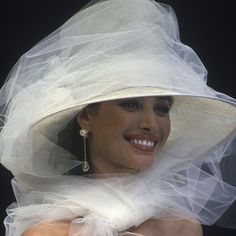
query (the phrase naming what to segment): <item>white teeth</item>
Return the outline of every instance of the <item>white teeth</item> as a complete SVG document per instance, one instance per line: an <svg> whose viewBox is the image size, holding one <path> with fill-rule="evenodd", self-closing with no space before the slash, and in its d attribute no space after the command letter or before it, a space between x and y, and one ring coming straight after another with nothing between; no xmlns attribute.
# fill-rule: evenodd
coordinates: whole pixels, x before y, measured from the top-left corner
<svg viewBox="0 0 236 236"><path fill-rule="evenodd" d="M140 145L147 147L154 147L155 143L153 141L147 140L135 139L131 139L130 142L131 144L135 144Z"/></svg>

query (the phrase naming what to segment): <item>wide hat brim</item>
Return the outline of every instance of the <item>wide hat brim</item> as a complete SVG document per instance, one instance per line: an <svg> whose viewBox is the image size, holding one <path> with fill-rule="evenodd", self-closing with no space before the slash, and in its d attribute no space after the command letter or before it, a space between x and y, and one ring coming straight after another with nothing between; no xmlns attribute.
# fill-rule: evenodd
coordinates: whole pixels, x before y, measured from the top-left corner
<svg viewBox="0 0 236 236"><path fill-rule="evenodd" d="M228 100L207 96L202 96L190 94L183 94L158 88L144 87L140 88L128 88L119 92L105 96L106 95L99 97L88 104L82 104L73 106L49 115L38 122L33 126L31 131L35 134L39 134L50 139L58 132L58 127L65 127L67 123L89 104L111 100L135 97L160 96L171 96L174 100L173 106L170 111L171 127L171 133L161 153L157 159L169 158L160 161L167 162L169 167L184 168L190 163L194 163L208 158L235 135L236 125L236 110L235 105Z"/></svg>

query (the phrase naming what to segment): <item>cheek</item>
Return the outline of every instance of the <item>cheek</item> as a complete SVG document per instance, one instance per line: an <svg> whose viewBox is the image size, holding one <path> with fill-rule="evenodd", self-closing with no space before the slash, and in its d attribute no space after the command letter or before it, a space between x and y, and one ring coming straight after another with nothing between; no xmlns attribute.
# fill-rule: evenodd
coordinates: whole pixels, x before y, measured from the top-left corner
<svg viewBox="0 0 236 236"><path fill-rule="evenodd" d="M119 144L126 132L129 132L133 127L135 123L135 118L131 115L127 114L120 110L116 111L115 109L110 110L112 111L101 113L101 115L94 120L92 127L93 139L96 143L96 144L101 143L106 143L106 145L114 146L115 144Z"/></svg>
<svg viewBox="0 0 236 236"><path fill-rule="evenodd" d="M110 152L119 154L120 150L124 150L125 147L124 142L125 141L124 137L125 133L129 132L132 126L130 123L129 119L125 119L124 117L112 116L110 119L105 122L103 126L100 130L103 135L99 137L98 141L103 143Z"/></svg>
<svg viewBox="0 0 236 236"><path fill-rule="evenodd" d="M109 119L103 118L102 121L95 124L94 125L94 137L97 143L101 144L102 143L106 146L110 145L117 140L117 137L120 136L121 131L121 127L118 121L114 119L114 117L109 116Z"/></svg>
<svg viewBox="0 0 236 236"><path fill-rule="evenodd" d="M167 117L160 122L160 126L162 130L163 136L164 134L165 139L167 139L169 135L171 130L171 126L170 119L171 118Z"/></svg>
<svg viewBox="0 0 236 236"><path fill-rule="evenodd" d="M107 128L111 130L109 131L115 134L121 135L125 134L125 132L129 131L134 125L134 119L131 117L127 115L126 116L119 114L112 116L107 123Z"/></svg>

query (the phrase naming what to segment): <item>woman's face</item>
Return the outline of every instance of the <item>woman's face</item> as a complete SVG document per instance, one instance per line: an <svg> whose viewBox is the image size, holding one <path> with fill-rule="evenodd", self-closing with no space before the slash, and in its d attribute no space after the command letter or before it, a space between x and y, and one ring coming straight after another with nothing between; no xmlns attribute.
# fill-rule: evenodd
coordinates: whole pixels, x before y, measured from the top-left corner
<svg viewBox="0 0 236 236"><path fill-rule="evenodd" d="M170 101L167 97L142 97L140 98L132 98L103 102L99 105L98 109L94 112L85 111L84 115L78 115L77 120L81 128L86 128L89 132L89 144L90 156L96 173L133 173L147 168L151 166L156 155L158 154L168 138L170 131L170 121L169 117Z"/></svg>

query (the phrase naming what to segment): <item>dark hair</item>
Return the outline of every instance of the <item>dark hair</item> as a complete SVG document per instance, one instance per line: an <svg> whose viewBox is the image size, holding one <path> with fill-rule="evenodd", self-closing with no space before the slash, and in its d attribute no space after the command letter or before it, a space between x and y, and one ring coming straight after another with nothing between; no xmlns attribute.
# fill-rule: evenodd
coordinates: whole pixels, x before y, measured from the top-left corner
<svg viewBox="0 0 236 236"><path fill-rule="evenodd" d="M79 133L81 128L80 127L76 120L75 116L65 127L64 129L63 129L58 133L57 142L56 144L65 149L71 153L79 160L80 160L82 163L84 159L83 140ZM94 169L91 158L89 152L89 145L87 145L87 151L86 149L87 156L87 160L89 164L90 167L88 172L84 172L82 169L82 165L77 166L72 169L67 173L65 174L74 175L85 175L94 173ZM81 115L84 112L88 112L90 113L97 112L100 103L93 103L84 108L81 112ZM162 97L166 99L170 102L170 108L173 104L173 97L169 96L164 96Z"/></svg>
<svg viewBox="0 0 236 236"><path fill-rule="evenodd" d="M73 154L76 158L82 162L84 161L83 139L80 135L79 133L81 128L80 127L76 120L75 116L65 127L65 128L61 130L58 134L57 138L57 142L56 144L61 147ZM89 154L89 148L87 144L87 151L86 149L87 155L87 160L89 164L90 167L88 172L84 172L82 169L82 165L77 166L72 169L67 173L65 174L74 175L85 175L94 173L93 165ZM86 112L96 112L98 108L99 104L100 103L89 104L83 111L82 109L81 113Z"/></svg>

